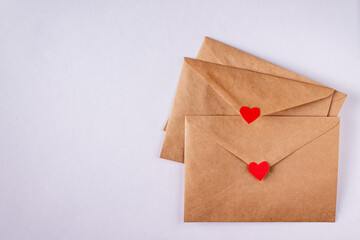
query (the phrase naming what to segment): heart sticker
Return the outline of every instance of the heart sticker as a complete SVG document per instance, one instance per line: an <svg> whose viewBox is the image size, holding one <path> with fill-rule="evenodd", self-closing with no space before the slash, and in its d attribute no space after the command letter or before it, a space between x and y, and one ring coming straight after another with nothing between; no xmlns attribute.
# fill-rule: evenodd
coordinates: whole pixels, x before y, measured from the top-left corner
<svg viewBox="0 0 360 240"><path fill-rule="evenodd" d="M255 120L260 116L260 109L256 107L255 107L251 109L248 107L241 107L240 110L240 112L245 121L249 124Z"/></svg>
<svg viewBox="0 0 360 240"><path fill-rule="evenodd" d="M251 162L248 167L250 173L257 178L260 182L263 179L269 170L269 164L265 161L258 164L254 162Z"/></svg>

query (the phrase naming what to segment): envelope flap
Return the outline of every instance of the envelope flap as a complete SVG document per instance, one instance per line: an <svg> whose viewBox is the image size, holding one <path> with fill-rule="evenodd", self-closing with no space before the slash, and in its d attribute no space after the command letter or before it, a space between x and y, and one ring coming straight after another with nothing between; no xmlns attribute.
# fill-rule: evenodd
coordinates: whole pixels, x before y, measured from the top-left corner
<svg viewBox="0 0 360 240"><path fill-rule="evenodd" d="M278 77L233 67L221 65L193 59L185 58L185 61L198 72L217 93L234 108L238 111L243 106L260 108L261 115L270 114L325 98L330 96L334 90L330 88L315 85L285 78Z"/></svg>
<svg viewBox="0 0 360 240"><path fill-rule="evenodd" d="M260 117L251 124L247 124L240 116L191 116L186 118L187 123L197 128L208 137L248 164L252 162L260 163L266 161L271 165L275 164L327 132L339 124L339 118L335 117L278 117L268 116Z"/></svg>

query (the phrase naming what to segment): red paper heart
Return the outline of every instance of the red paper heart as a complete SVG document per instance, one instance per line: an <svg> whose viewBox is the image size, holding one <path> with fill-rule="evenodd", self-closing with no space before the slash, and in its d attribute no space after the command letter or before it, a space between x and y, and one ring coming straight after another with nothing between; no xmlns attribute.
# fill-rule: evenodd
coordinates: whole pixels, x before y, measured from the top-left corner
<svg viewBox="0 0 360 240"><path fill-rule="evenodd" d="M248 107L241 107L240 112L242 116L248 124L249 124L255 120L260 116L260 109L256 107L255 107L251 109Z"/></svg>
<svg viewBox="0 0 360 240"><path fill-rule="evenodd" d="M252 175L260 181L263 179L269 170L269 164L265 161L258 164L254 162L251 162L248 167L249 170Z"/></svg>

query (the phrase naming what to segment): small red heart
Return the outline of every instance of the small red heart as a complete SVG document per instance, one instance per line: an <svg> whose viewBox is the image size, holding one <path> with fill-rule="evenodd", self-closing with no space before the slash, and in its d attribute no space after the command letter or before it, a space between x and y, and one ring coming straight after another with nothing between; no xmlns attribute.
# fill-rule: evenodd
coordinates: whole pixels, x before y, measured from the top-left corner
<svg viewBox="0 0 360 240"><path fill-rule="evenodd" d="M269 170L269 164L265 161L258 164L254 162L251 162L248 167L250 173L257 178L260 182L263 179Z"/></svg>
<svg viewBox="0 0 360 240"><path fill-rule="evenodd" d="M248 124L249 124L255 120L260 116L260 109L256 107L255 107L251 109L248 107L241 107L240 112L242 116Z"/></svg>

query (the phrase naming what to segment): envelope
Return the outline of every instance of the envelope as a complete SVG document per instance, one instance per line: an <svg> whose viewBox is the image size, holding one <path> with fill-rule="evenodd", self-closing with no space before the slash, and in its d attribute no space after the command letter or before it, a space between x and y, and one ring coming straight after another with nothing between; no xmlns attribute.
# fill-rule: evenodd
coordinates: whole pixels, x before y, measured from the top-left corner
<svg viewBox="0 0 360 240"><path fill-rule="evenodd" d="M240 115L240 108L245 107L251 108L255 107L260 109L260 115L280 115L284 116L288 115L317 116L327 116L333 96L334 90L326 87L252 71L193 59L185 58L173 104L160 156L162 158L179 162L184 162L184 138L185 116L190 115Z"/></svg>
<svg viewBox="0 0 360 240"><path fill-rule="evenodd" d="M322 85L307 78L292 72L261 59L215 40L205 36L205 39L197 55L197 59L220 64L232 66L276 76L287 78L317 85ZM330 107L327 116L337 116L345 100L347 95L341 92L335 90L332 96ZM303 115L302 112L308 108L313 108L314 103L310 103L298 107L299 109L294 108L292 112L286 115ZM164 128L166 131L167 123ZM313 115L318 117L318 114Z"/></svg>
<svg viewBox="0 0 360 240"><path fill-rule="evenodd" d="M252 124L246 124L240 116L186 116L185 159L185 179L184 222L335 222L337 181L339 129L339 117L285 117L263 116ZM259 163L265 161L269 163L270 169L261 182L249 172L248 165L252 162Z"/></svg>

